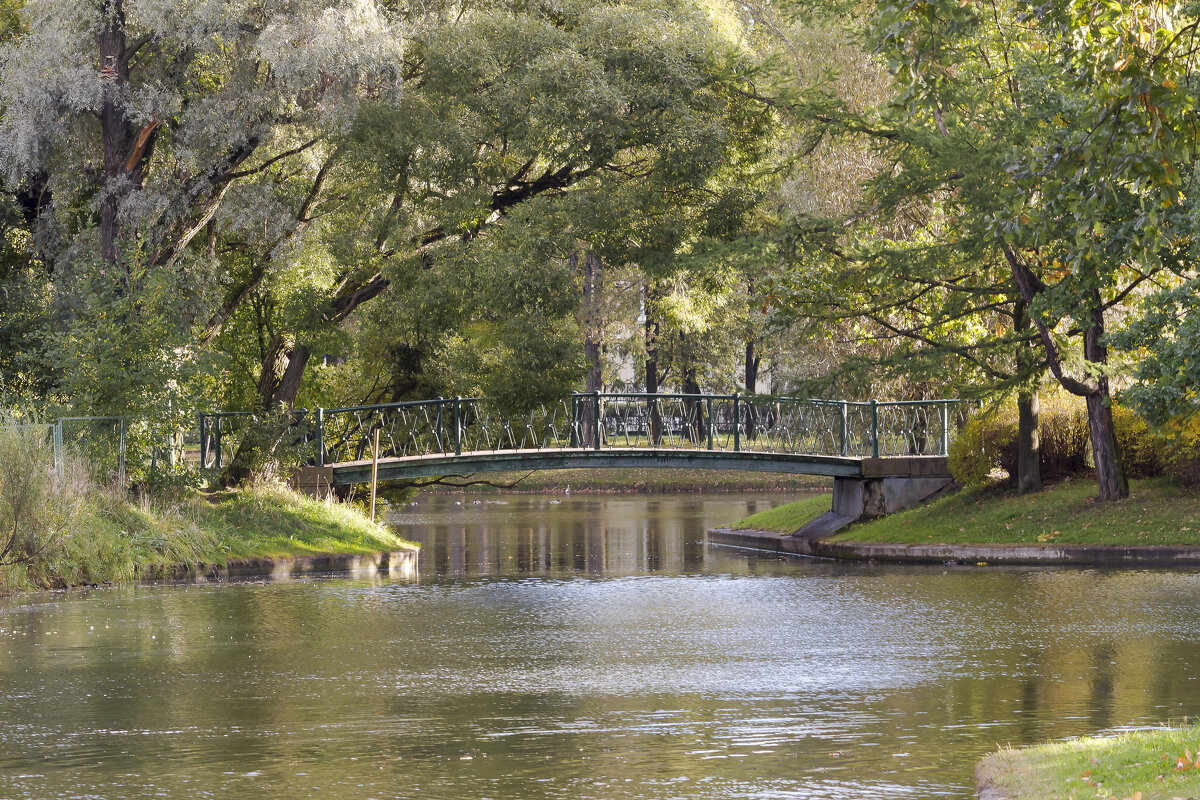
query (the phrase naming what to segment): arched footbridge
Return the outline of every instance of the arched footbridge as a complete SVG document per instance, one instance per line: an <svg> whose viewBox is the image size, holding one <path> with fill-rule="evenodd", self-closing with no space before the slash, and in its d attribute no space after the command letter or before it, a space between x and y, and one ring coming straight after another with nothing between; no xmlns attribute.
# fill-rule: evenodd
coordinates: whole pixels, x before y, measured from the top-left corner
<svg viewBox="0 0 1200 800"><path fill-rule="evenodd" d="M334 486L369 482L374 465L380 482L412 480L423 477L526 470L639 467L746 470L821 475L855 482L878 479L918 479L922 492L929 480L943 486L948 480L947 453L952 434L955 400L857 402L753 395L608 393L579 393L519 412L494 399L457 398L293 412L294 446L308 452L310 468ZM202 464L220 469L233 454L249 414L223 412L200 415ZM377 465L372 462L377 434L379 445Z"/></svg>

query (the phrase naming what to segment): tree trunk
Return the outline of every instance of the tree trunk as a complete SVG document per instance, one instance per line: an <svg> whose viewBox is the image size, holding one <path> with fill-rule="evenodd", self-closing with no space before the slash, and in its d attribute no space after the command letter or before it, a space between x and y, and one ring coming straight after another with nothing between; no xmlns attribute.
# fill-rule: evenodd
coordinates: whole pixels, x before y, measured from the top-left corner
<svg viewBox="0 0 1200 800"><path fill-rule="evenodd" d="M1036 388L1029 388L1018 393L1018 445L1016 487L1019 494L1041 491L1039 418L1040 402ZM1017 360L1021 378L1033 382L1036 369L1036 356L1032 344L1018 344ZM1017 300L1014 305L1014 331L1021 335L1032 328L1027 305L1023 300Z"/></svg>
<svg viewBox="0 0 1200 800"><path fill-rule="evenodd" d="M645 393L652 395L659 393L658 354L659 326L657 322L655 304L657 293L653 284L647 283L643 288L645 360ZM656 446L662 441L663 423L661 408L652 398L649 402L649 434L651 446Z"/></svg>
<svg viewBox="0 0 1200 800"><path fill-rule="evenodd" d="M746 394L754 394L757 390L757 382L759 369L761 361L761 357L756 354L756 348L754 339L746 340L745 351L745 378L744 382Z"/></svg>
<svg viewBox="0 0 1200 800"><path fill-rule="evenodd" d="M1031 390L1019 392L1017 400L1018 410L1018 431L1017 488L1019 495L1041 490L1039 421L1040 403L1037 391Z"/></svg>
<svg viewBox="0 0 1200 800"><path fill-rule="evenodd" d="M745 345L745 378L744 382L746 395L751 396L757 393L757 384L761 358L756 352L756 348L754 339L748 339ZM753 401L744 404L744 420L745 434L748 441L753 441L756 435L758 408Z"/></svg>
<svg viewBox="0 0 1200 800"><path fill-rule="evenodd" d="M1034 320L1047 355L1048 366L1059 383L1070 392L1086 399L1099 495L1100 500L1116 500L1128 496L1128 484L1115 438L1112 419L1110 387L1105 371L1108 355L1103 339L1105 331L1104 306L1099 290L1093 288L1086 296L1087 319L1079 319L1084 324L1083 353L1085 361L1098 367L1092 371L1098 376L1093 384L1068 375L1050 325L1039 319ZM1004 244L1003 249L1012 269L1015 284L1026 303L1030 304L1047 288L1011 246Z"/></svg>
<svg viewBox="0 0 1200 800"><path fill-rule="evenodd" d="M680 333L681 384L682 392L686 395L699 395L701 390L696 377L696 371L692 351L692 346L685 334ZM690 423L691 431L690 436L693 440L693 444L698 445L702 444L706 439L705 405L697 399L689 398L684 401L685 414Z"/></svg>
<svg viewBox="0 0 1200 800"><path fill-rule="evenodd" d="M124 56L126 46L125 17L121 0L109 0L102 5L103 27L99 35L100 67L103 84L103 97L99 114L103 146L104 181L101 204L100 247L102 260L109 264L116 264L120 257L118 242L120 231L118 217L120 202L125 190L122 186L131 131L124 105L124 95L128 90L128 64Z"/></svg>
<svg viewBox="0 0 1200 800"><path fill-rule="evenodd" d="M1090 433L1100 500L1117 500L1128 496L1129 492L1128 481L1123 466L1115 437L1110 399L1106 393L1090 395L1086 398Z"/></svg>
<svg viewBox="0 0 1200 800"><path fill-rule="evenodd" d="M1100 370L1096 383L1096 391L1086 396L1090 433L1100 500L1116 500L1129 496L1129 486L1116 441L1112 414L1109 382L1106 375ZM1098 289L1090 292L1091 314L1091 324L1083 333L1084 355L1086 361L1105 366L1108 359L1107 347L1103 340L1105 329L1102 300Z"/></svg>
<svg viewBox="0 0 1200 800"><path fill-rule="evenodd" d="M311 352L306 345L296 343L278 334L273 340L263 361L259 382L256 412L260 420L259 426L245 430L233 459L221 477L222 485L228 487L241 485L261 471L270 472L270 461L288 432L296 425L290 413L294 405Z"/></svg>
<svg viewBox="0 0 1200 800"><path fill-rule="evenodd" d="M587 365L586 378L586 392L603 391L601 355L599 298L599 274L602 264L600 258L589 251L584 257L583 280L583 297L585 318L585 335L584 348Z"/></svg>

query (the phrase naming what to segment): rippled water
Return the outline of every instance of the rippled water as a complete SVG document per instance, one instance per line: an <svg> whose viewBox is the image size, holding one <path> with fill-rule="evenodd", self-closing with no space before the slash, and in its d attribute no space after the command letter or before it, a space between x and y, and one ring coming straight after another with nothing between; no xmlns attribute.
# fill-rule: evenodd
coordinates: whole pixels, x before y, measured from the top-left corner
<svg viewBox="0 0 1200 800"><path fill-rule="evenodd" d="M344 798L967 798L973 795L972 764L998 744L1017 744L1199 713L1200 573L860 566L769 559L703 544L703 530L784 498L670 497L490 497L478 504L433 496L397 516L425 546L419 579L321 577L282 583L140 587L0 600L0 798L299 797Z"/></svg>

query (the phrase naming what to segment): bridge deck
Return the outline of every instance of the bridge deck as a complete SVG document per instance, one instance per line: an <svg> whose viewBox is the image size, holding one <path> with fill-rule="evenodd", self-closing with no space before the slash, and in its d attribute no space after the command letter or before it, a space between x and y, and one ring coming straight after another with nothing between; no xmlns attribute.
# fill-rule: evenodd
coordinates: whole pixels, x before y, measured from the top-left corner
<svg viewBox="0 0 1200 800"><path fill-rule="evenodd" d="M738 470L818 475L834 477L919 477L949 474L946 458L941 456L901 456L878 458L841 457L747 451L698 450L654 448L608 448L599 450L583 448L550 448L534 450L505 450L383 458L378 463L379 481L389 481L458 474L580 468L665 468ZM344 485L370 482L372 465L370 459L331 464L334 485Z"/></svg>

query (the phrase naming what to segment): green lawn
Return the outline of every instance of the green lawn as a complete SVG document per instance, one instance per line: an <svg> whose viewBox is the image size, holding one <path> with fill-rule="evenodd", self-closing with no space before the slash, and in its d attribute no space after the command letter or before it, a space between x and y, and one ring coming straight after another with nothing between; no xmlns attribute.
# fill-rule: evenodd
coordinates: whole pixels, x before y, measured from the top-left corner
<svg viewBox="0 0 1200 800"><path fill-rule="evenodd" d="M569 485L572 491L614 493L724 492L751 491L792 491L827 487L831 481L825 477L733 470L701 470L646 468L601 469L586 468L581 469L504 473L475 476L496 484L518 483L511 491L536 493L564 491ZM480 484L469 487L471 493L501 490ZM453 491L445 486L433 486L430 491Z"/></svg>
<svg viewBox="0 0 1200 800"><path fill-rule="evenodd" d="M961 492L933 503L852 527L833 539L839 541L926 544L1066 544L1143 545L1200 544L1200 493L1180 488L1165 479L1133 481L1129 498L1109 503L1096 501L1096 486L1091 480L1080 478L1067 481L1038 493L1022 496L1006 491Z"/></svg>
<svg viewBox="0 0 1200 800"><path fill-rule="evenodd" d="M1018 749L1005 748L985 758L978 767L981 781L1003 789L1008 800L1092 800L1098 798L1115 798L1139 800L1165 800L1200 797L1200 726L1125 733L1110 737L1088 737Z"/></svg>
<svg viewBox="0 0 1200 800"><path fill-rule="evenodd" d="M1087 478L1075 478L1035 494L1022 496L997 488L975 492L961 492L920 507L850 527L831 541L918 544L1060 544L1143 545L1200 544L1200 493L1181 488L1164 479L1133 481L1129 498L1108 504L1096 501L1096 485ZM828 508L829 499L808 498L735 523L729 527L790 532Z"/></svg>
<svg viewBox="0 0 1200 800"><path fill-rule="evenodd" d="M832 496L828 493L823 493L752 515L730 526L735 529L770 531L776 531L790 534L809 521L831 509Z"/></svg>

